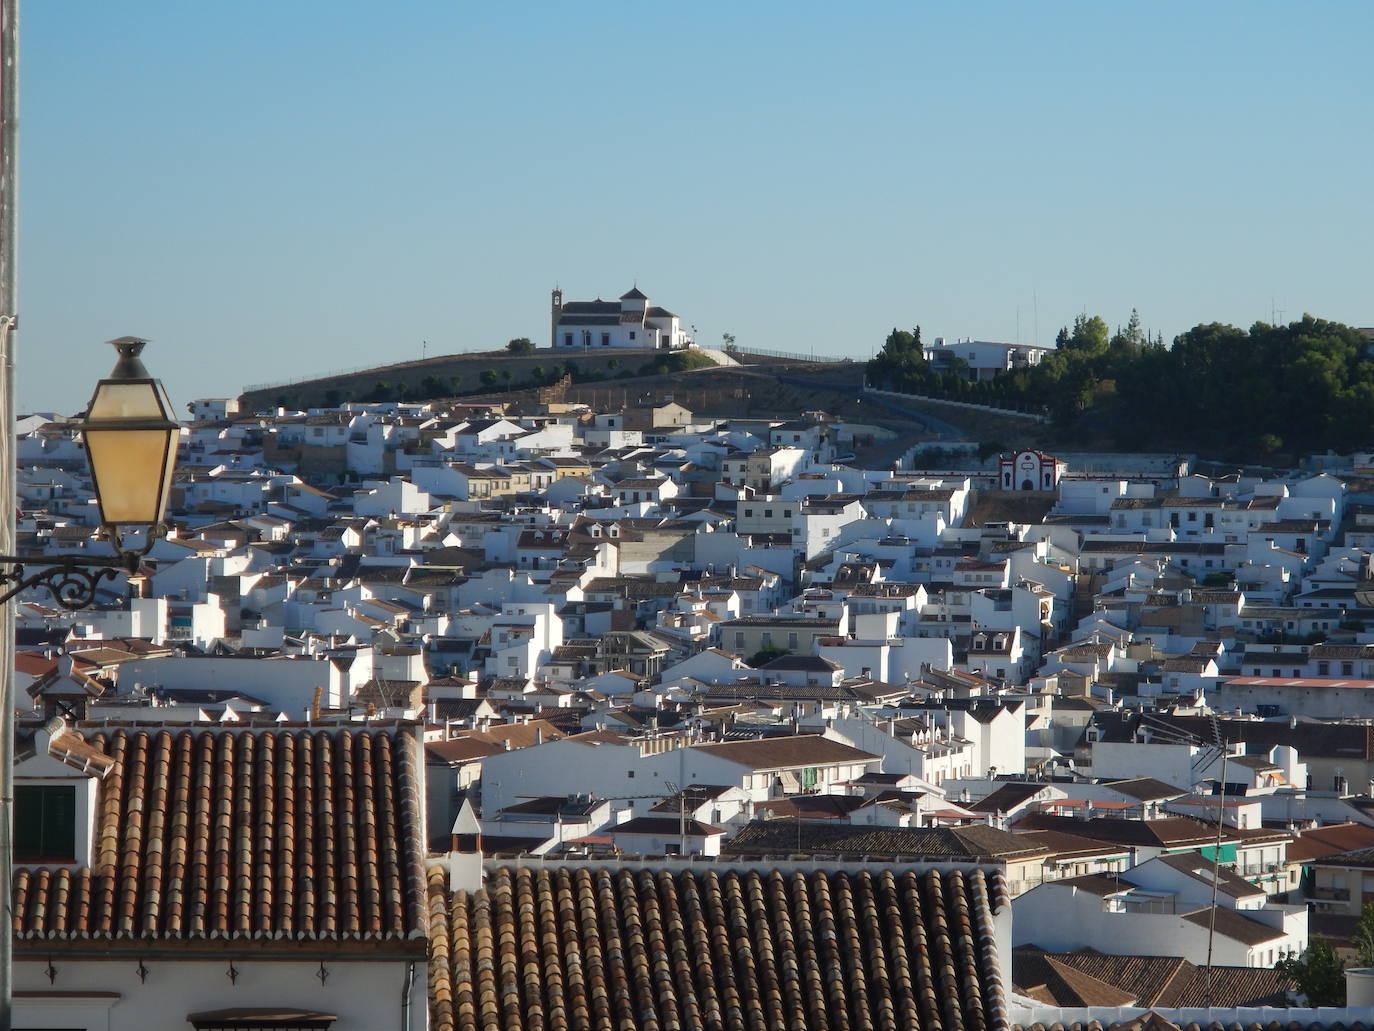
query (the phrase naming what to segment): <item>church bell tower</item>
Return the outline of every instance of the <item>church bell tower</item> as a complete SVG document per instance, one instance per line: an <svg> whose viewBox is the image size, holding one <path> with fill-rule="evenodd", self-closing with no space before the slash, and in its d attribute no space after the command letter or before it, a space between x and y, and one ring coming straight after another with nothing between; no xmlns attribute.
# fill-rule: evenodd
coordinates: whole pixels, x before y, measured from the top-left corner
<svg viewBox="0 0 1374 1031"><path fill-rule="evenodd" d="M551 347L556 348L558 343L557 334L563 303L563 294L560 288L556 287L551 292L551 334L550 343Z"/></svg>

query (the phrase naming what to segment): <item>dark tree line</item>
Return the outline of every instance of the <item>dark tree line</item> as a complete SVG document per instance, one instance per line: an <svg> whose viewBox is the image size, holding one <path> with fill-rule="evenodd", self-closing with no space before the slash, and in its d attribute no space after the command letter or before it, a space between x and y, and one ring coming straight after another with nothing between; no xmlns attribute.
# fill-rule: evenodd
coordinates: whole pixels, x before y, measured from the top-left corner
<svg viewBox="0 0 1374 1031"><path fill-rule="evenodd" d="M1180 449L1215 454L1268 455L1281 449L1294 453L1355 450L1374 442L1374 362L1365 354L1370 344L1357 329L1307 315L1283 327L1258 322L1247 331L1219 323L1202 324L1176 337L1171 346L1143 331L1134 311L1127 325L1113 333L1100 317L1083 315L1059 332L1055 346L1038 365L1006 372L989 381L968 383L963 361L934 365L923 358L919 331L892 330L880 354L868 363L868 382L900 391L1046 411L1066 438L1109 436L1117 446L1134 450Z"/></svg>

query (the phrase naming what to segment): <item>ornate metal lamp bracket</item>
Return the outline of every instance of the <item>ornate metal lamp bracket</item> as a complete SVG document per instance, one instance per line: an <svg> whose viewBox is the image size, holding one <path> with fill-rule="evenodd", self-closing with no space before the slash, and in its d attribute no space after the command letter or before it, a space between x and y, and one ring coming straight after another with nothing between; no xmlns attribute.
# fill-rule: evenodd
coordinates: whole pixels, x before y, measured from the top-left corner
<svg viewBox="0 0 1374 1031"><path fill-rule="evenodd" d="M44 588L61 607L70 610L79 610L90 606L95 600L98 587L104 580L112 580L127 568L121 563L95 562L73 558L52 558L31 555L27 556L0 555L0 606L31 587Z"/></svg>

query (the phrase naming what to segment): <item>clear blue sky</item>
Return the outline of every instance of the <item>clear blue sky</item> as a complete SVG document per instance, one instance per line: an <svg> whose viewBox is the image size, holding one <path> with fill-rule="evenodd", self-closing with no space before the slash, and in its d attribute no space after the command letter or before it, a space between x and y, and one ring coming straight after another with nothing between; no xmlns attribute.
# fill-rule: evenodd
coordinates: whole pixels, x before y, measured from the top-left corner
<svg viewBox="0 0 1374 1031"><path fill-rule="evenodd" d="M755 346L867 357L892 326L921 325L926 336L1014 339L1045 343L1081 310L1122 325L1133 307L1167 338L1203 320L1249 324L1279 310L1370 325L1374 92L1367 59L1374 5L1261 3L622 3L508 4L263 0L205 3L26 0L22 21L19 409L77 410L113 361L103 340L132 332L155 341L145 357L178 402L237 393L244 384L411 357L500 345L515 335L547 340L549 289L560 283L569 299L618 296L634 282L716 345L725 331Z"/></svg>

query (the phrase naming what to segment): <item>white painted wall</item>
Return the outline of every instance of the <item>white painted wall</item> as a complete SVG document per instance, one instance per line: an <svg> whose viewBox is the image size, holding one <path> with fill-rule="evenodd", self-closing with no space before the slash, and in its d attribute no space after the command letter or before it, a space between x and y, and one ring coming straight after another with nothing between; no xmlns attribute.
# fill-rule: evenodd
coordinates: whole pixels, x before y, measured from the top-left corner
<svg viewBox="0 0 1374 1031"><path fill-rule="evenodd" d="M191 1026L184 1018L190 1013L234 1007L289 1006L337 1014L334 1031L369 1031L400 1027L402 996L407 974L406 959L325 960L326 980L319 980L320 961L294 961L288 958L242 958L258 950L244 944L233 962L238 974L233 982L226 974L236 950L218 942L225 957L211 960L192 960L135 950L111 960L76 960L57 955L51 958L57 976L50 982L46 972L48 957L15 956L14 973L15 992L41 992L49 998L22 996L15 999L14 1026L37 1029L85 1028L89 1031L143 1031ZM424 956L416 957L409 1026L414 1031L427 1026L427 971ZM59 998L64 993L111 992L118 998ZM148 975L141 983L137 970L141 958ZM187 948L180 941L167 952Z"/></svg>
<svg viewBox="0 0 1374 1031"><path fill-rule="evenodd" d="M1062 882L1043 884L1014 899L1013 939L1015 944L1034 944L1050 951L1069 951L1086 946L1108 954L1181 956L1200 966L1207 962L1208 927L1185 920L1179 913L1107 912L1099 895ZM1272 967L1278 956L1288 951L1302 951L1307 945L1306 907L1274 907L1270 910L1248 911L1244 916L1285 930L1283 936L1253 947L1218 934L1214 937L1213 962L1219 965ZM1180 904L1180 913L1197 908Z"/></svg>
<svg viewBox="0 0 1374 1031"><path fill-rule="evenodd" d="M211 657L197 658L172 656L161 658L137 659L121 664L118 669L117 692L127 695L136 684L159 685L166 688L240 691L294 714L312 705L315 688L325 688L324 705L340 705L338 676L332 663L307 659L264 659L229 657Z"/></svg>

